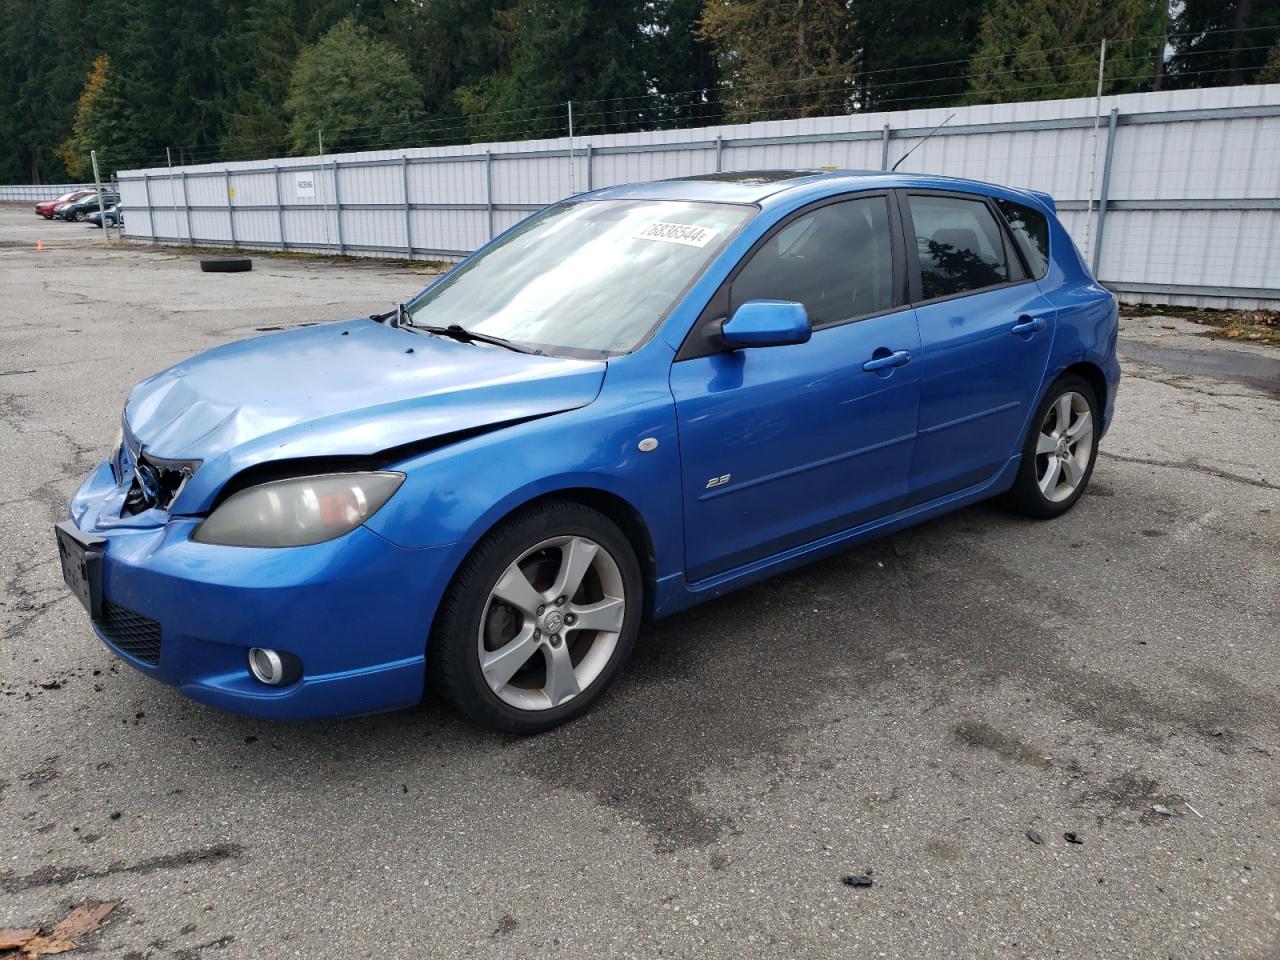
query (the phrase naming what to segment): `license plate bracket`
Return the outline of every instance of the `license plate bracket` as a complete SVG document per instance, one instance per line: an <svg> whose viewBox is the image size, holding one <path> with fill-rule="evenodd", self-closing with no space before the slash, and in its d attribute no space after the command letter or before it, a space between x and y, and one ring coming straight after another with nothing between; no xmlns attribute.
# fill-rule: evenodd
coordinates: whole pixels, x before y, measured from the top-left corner
<svg viewBox="0 0 1280 960"><path fill-rule="evenodd" d="M54 525L63 577L68 587L81 602L92 619L101 619L103 605L102 572L105 538L87 534L77 528L71 520L66 520Z"/></svg>

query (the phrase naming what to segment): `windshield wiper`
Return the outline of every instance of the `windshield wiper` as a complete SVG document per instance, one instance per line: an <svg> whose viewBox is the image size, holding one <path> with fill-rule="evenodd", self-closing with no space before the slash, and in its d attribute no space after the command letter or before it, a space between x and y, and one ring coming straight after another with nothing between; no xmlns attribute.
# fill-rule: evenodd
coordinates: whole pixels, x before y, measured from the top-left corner
<svg viewBox="0 0 1280 960"><path fill-rule="evenodd" d="M445 326L418 326L409 321L409 325L414 329L437 335L451 338L463 342L482 342L505 348L519 353L540 355L541 351L536 350L519 345L505 338L468 330L457 324L452 324Z"/></svg>

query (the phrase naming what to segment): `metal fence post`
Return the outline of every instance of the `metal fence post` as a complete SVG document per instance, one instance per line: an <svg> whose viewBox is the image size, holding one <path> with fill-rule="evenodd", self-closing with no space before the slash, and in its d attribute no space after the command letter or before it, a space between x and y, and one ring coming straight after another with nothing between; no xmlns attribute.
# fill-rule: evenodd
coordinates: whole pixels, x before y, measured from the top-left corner
<svg viewBox="0 0 1280 960"><path fill-rule="evenodd" d="M407 258L412 259L413 252L412 237L412 224L410 198L410 185L408 173L408 162L407 157L402 155L400 159L402 174L403 208L405 236L405 250Z"/></svg>
<svg viewBox="0 0 1280 960"><path fill-rule="evenodd" d="M591 144L587 143L585 147L586 183L586 191L589 192L593 189L593 175L592 166L593 148Z"/></svg>
<svg viewBox="0 0 1280 960"><path fill-rule="evenodd" d="M880 169L883 171L888 169L890 130L890 125L886 123L882 127L881 144L881 162Z"/></svg>
<svg viewBox="0 0 1280 960"><path fill-rule="evenodd" d="M1109 118L1102 179L1098 203L1098 219L1095 234L1091 268L1096 279L1100 264L1104 232L1104 224L1107 207L1118 116L1118 108L1112 107Z"/></svg>
<svg viewBox="0 0 1280 960"><path fill-rule="evenodd" d="M280 168L277 164L272 166L275 199L279 233L279 241L280 249L283 253L287 248L285 232L285 225L283 215L283 204L280 183Z"/></svg>
<svg viewBox="0 0 1280 960"><path fill-rule="evenodd" d="M494 213L492 167L492 151L486 150L484 154L485 170L485 198L487 217L488 238L492 239L494 235Z"/></svg>
<svg viewBox="0 0 1280 960"><path fill-rule="evenodd" d="M99 212L103 209L103 195L97 158L96 154L96 150L91 150L91 161ZM104 241L109 242L110 236L104 224Z"/></svg>
<svg viewBox="0 0 1280 960"><path fill-rule="evenodd" d="M340 178L340 163L336 160L331 162L331 167L333 178L333 188L335 204L335 214L336 234L339 256L345 255L345 247L343 237L341 212L342 208L339 184Z"/></svg>
<svg viewBox="0 0 1280 960"><path fill-rule="evenodd" d="M151 235L151 239L153 243L157 243L158 239L156 226L154 221L152 201L149 183L149 175L144 173L143 177L144 187L144 194L147 210L147 217ZM106 218L104 210L100 210L100 216L102 220L103 229L106 230Z"/></svg>
<svg viewBox="0 0 1280 960"><path fill-rule="evenodd" d="M722 172L722 160L723 140L722 136L718 134L715 139L715 172Z"/></svg>
<svg viewBox="0 0 1280 960"><path fill-rule="evenodd" d="M233 249L238 249L238 242L235 229L234 212L232 201L232 190L229 170L223 170L226 197L231 244Z"/></svg>
<svg viewBox="0 0 1280 960"><path fill-rule="evenodd" d="M194 240L192 226L191 208L189 200L187 181L187 173L184 169L181 174L183 206L184 207L188 239L188 246L194 246Z"/></svg>

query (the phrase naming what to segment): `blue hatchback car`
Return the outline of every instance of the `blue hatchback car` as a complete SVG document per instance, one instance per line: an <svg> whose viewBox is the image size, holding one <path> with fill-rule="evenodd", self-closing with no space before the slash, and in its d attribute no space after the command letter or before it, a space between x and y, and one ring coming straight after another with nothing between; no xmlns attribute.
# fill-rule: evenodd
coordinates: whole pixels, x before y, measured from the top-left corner
<svg viewBox="0 0 1280 960"><path fill-rule="evenodd" d="M536 733L582 714L625 665L642 623L924 519L1000 494L1020 512L1047 519L1067 511L1085 491L1118 387L1116 301L1094 280L1044 194L955 179L862 172L765 171L721 174L603 189L550 206L499 236L406 303L384 314L279 333L215 348L141 382L127 398L120 446L86 478L56 532L64 575L104 641L134 667L209 705L270 718L303 718L371 712L416 704L428 681L471 719L498 730Z"/></svg>

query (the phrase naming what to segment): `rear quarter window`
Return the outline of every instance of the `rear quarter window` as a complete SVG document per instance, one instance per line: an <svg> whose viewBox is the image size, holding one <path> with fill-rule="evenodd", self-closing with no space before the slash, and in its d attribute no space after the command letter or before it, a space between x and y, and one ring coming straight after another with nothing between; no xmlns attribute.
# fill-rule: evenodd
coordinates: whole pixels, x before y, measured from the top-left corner
<svg viewBox="0 0 1280 960"><path fill-rule="evenodd" d="M1049 231L1047 219L1043 214L1027 206L1003 199L995 198L995 202L1007 221L1030 268L1031 276L1036 279L1044 277L1047 272L1049 253Z"/></svg>

